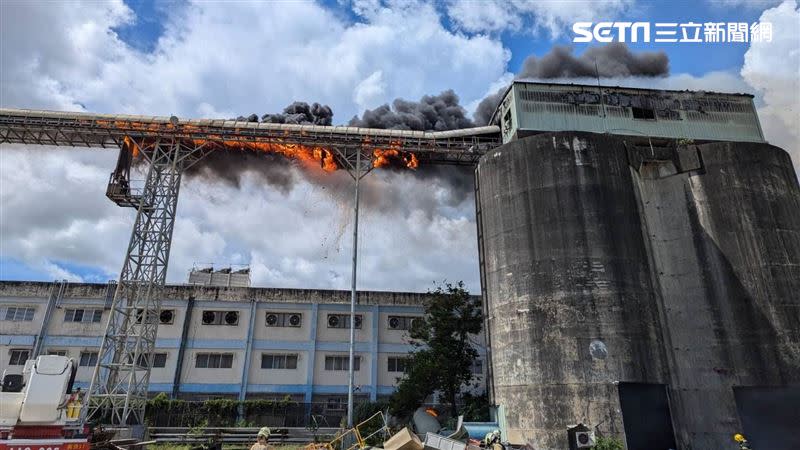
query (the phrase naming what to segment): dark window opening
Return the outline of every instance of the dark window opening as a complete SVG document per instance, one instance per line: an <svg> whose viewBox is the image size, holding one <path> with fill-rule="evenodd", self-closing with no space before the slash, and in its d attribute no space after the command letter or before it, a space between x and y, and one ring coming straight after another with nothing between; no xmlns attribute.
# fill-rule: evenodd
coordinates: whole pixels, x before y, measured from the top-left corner
<svg viewBox="0 0 800 450"><path fill-rule="evenodd" d="M633 117L635 119L651 120L655 120L655 111L650 108L646 108L632 107Z"/></svg>

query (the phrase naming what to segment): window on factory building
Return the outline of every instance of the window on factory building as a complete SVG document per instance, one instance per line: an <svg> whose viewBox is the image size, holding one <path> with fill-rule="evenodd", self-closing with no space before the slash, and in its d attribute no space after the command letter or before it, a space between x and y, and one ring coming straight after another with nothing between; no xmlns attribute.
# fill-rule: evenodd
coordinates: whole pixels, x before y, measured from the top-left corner
<svg viewBox="0 0 800 450"><path fill-rule="evenodd" d="M79 366L84 367L92 367L96 366L98 358L98 352L80 352Z"/></svg>
<svg viewBox="0 0 800 450"><path fill-rule="evenodd" d="M103 310L101 309L65 309L65 322L95 323L101 322Z"/></svg>
<svg viewBox="0 0 800 450"><path fill-rule="evenodd" d="M166 364L167 357L167 353L155 353L153 356L153 363L152 368L164 368ZM144 355L140 355L138 359L138 367L146 367L146 360Z"/></svg>
<svg viewBox="0 0 800 450"><path fill-rule="evenodd" d="M419 318L414 316L388 316L388 328L394 330L411 330L414 325Z"/></svg>
<svg viewBox="0 0 800 450"><path fill-rule="evenodd" d="M166 365L167 357L167 353L156 353L154 356L153 363L153 367L156 368L164 368Z"/></svg>
<svg viewBox="0 0 800 450"><path fill-rule="evenodd" d="M408 364L409 361L407 357L389 357L388 360L388 369L387 367L388 372L406 372Z"/></svg>
<svg viewBox="0 0 800 450"><path fill-rule="evenodd" d="M300 327L302 323L302 313L269 312L268 312L266 314L266 327Z"/></svg>
<svg viewBox="0 0 800 450"><path fill-rule="evenodd" d="M349 356L325 356L325 371L349 371ZM361 356L354 356L354 371L360 371L360 364Z"/></svg>
<svg viewBox="0 0 800 450"><path fill-rule="evenodd" d="M47 354L49 355L62 356L67 356L67 353L69 353L65 350L49 350Z"/></svg>
<svg viewBox="0 0 800 450"><path fill-rule="evenodd" d="M35 311L34 307L6 306L0 308L0 320L11 321L32 321L34 316Z"/></svg>
<svg viewBox="0 0 800 450"><path fill-rule="evenodd" d="M30 350L24 349L12 349L9 353L9 366L18 365L24 365L29 358L30 354Z"/></svg>
<svg viewBox="0 0 800 450"><path fill-rule="evenodd" d="M471 365L470 369L472 374L478 375L482 375L483 373L483 360L481 359L475 359L471 364Z"/></svg>
<svg viewBox="0 0 800 450"><path fill-rule="evenodd" d="M197 353L195 368L232 368L233 353Z"/></svg>
<svg viewBox="0 0 800 450"><path fill-rule="evenodd" d="M328 314L327 318L328 328L337 328L350 329L350 314ZM361 329L362 325L362 315L355 315L354 328Z"/></svg>
<svg viewBox="0 0 800 450"><path fill-rule="evenodd" d="M297 369L298 354L261 354L261 369Z"/></svg>
<svg viewBox="0 0 800 450"><path fill-rule="evenodd" d="M331 411L342 411L346 410L347 401L347 397L328 397L326 403L326 410Z"/></svg>

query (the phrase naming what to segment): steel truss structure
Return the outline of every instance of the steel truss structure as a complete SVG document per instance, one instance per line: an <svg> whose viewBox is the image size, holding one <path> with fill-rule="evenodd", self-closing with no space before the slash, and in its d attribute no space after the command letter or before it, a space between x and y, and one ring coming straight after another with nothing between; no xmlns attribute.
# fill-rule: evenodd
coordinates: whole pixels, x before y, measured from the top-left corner
<svg viewBox="0 0 800 450"><path fill-rule="evenodd" d="M0 109L0 144L7 143L86 147L119 148L122 156L128 152L137 154L150 164L142 192L132 192L125 177L115 171L108 186L107 196L121 206L137 208L137 213L90 388L85 410L88 417L119 425L140 425L144 423L144 413L161 307L160 291L165 283L181 178L185 170L225 143L299 145L325 148L334 156L338 167L348 171L356 182L355 214L358 218L358 181L374 167L374 148L385 148L414 154L420 164L443 164L472 165L488 150L499 145L499 128L495 126L440 132L427 132L305 125L271 124L213 120L180 120L176 118L101 115L42 111ZM357 228L355 227L353 265L356 261ZM355 272L354 268L351 301L355 300Z"/></svg>
<svg viewBox="0 0 800 450"><path fill-rule="evenodd" d="M150 163L143 191L138 197L137 213L122 269L115 293L110 314L89 391L89 414L92 419L103 419L115 424L142 424L161 308L160 291L165 282L182 172L208 153L204 146L186 145L175 139L160 139L146 147L142 154Z"/></svg>
<svg viewBox="0 0 800 450"><path fill-rule="evenodd" d="M156 139L179 139L214 143L279 144L313 146L335 149L351 158L359 150L365 160L371 160L374 148L391 149L414 153L421 165L434 164L474 165L482 155L499 144L499 127L491 126L436 132L401 130L390 130L350 127L261 123L219 120L179 120L175 118L120 115L105 115L26 110L0 109L0 143L16 143L65 146L119 148L126 137L150 142Z"/></svg>

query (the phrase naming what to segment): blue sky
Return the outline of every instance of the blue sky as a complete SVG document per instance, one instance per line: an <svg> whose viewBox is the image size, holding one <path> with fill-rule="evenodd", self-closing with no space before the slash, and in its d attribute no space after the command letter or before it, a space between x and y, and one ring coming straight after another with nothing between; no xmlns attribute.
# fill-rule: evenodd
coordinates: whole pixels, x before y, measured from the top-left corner
<svg viewBox="0 0 800 450"><path fill-rule="evenodd" d="M800 12L796 1L763 0L638 1L634 0L505 2L500 0L423 2L384 0L326 0L321 2L96 0L59 1L0 2L0 107L215 118L279 111L293 101L319 102L333 107L335 124L400 97L411 101L453 88L469 115L481 99L508 83L529 55L543 56L555 45L571 45L574 21L713 22L755 22L764 15L775 23L775 42L769 45L742 44L630 43L632 51L664 51L670 59L671 75L660 79L616 79L609 82L670 89L700 89L754 93L767 138L800 159L800 137L798 132ZM348 196L335 187L348 183L337 175L321 180L292 168L290 189L278 190L258 176L244 175L238 188L215 180L187 179L182 185L167 281L182 282L195 261L251 265L254 285L277 287L348 288L350 260ZM0 279L104 281L118 276L133 220L132 211L117 208L104 197L104 187L117 155L110 151L21 146L0 152ZM454 196L451 187L412 177L374 174L366 179L368 201L364 209L361 250L361 289L426 290L434 279L464 280L473 292L478 286L474 207L471 196ZM573 45L578 56L588 45Z"/></svg>
<svg viewBox="0 0 800 450"><path fill-rule="evenodd" d="M670 22L684 23L689 22L745 22L752 23L758 20L763 9L756 6L760 2L753 2L753 7L732 7L703 1L650 1L638 3L631 11L623 11L610 17L600 17L595 20L619 21ZM728 70L741 67L747 44L677 44L649 42L651 43L630 43L631 49L647 51L665 51L670 58L672 71L697 75L716 70ZM125 0L126 4L133 10L137 18L134 23L115 28L121 39L130 45L145 52L152 52L158 39L164 31L164 22L170 10L184 7L184 3L179 1ZM578 54L591 44L572 44L572 35L567 29L563 35L554 37L542 30L531 34L531 26L519 31L504 31L498 34L504 46L512 52L508 67L509 72L517 72L528 55L542 55L548 52L553 45L573 45ZM361 20L344 1L329 0L321 3L341 16L355 23ZM444 14L441 21L450 31L459 31L457 26Z"/></svg>

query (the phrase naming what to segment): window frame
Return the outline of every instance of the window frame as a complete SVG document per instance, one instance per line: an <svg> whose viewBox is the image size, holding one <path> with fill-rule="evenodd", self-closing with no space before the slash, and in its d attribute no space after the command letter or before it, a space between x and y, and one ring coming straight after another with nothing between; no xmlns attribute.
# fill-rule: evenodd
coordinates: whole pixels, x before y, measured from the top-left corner
<svg viewBox="0 0 800 450"><path fill-rule="evenodd" d="M85 350L80 352L78 360L78 367L96 367L99 355L98 351L87 351ZM84 357L88 358L85 365L84 363Z"/></svg>
<svg viewBox="0 0 800 450"><path fill-rule="evenodd" d="M229 369L233 368L233 353L199 352L195 354L195 368L202 369ZM205 364L201 365L201 360L203 360ZM224 364L227 362L228 365Z"/></svg>
<svg viewBox="0 0 800 450"><path fill-rule="evenodd" d="M97 308L64 308L64 323L83 323L87 324L96 323L101 323L102 321L103 309ZM80 320L75 320L75 318L78 314L80 311ZM87 316L91 320L86 320Z"/></svg>
<svg viewBox="0 0 800 450"><path fill-rule="evenodd" d="M30 359L31 353L31 349L26 349L17 348L9 350L9 366L24 366L27 360ZM25 358L21 358L24 353Z"/></svg>
<svg viewBox="0 0 800 450"><path fill-rule="evenodd" d="M392 373L404 373L407 371L409 363L409 357L405 356L389 356L387 359L387 372ZM397 370L401 364L403 370ZM394 369L391 367L394 366Z"/></svg>
<svg viewBox="0 0 800 450"><path fill-rule="evenodd" d="M325 355L324 362L324 371L349 371L349 355ZM354 355L354 372L360 371L361 359L361 355Z"/></svg>
<svg viewBox="0 0 800 450"><path fill-rule="evenodd" d="M14 322L28 322L33 321L36 310L36 306L29 306L9 305L7 306L0 306L0 320ZM9 315L12 310L13 314Z"/></svg>
<svg viewBox="0 0 800 450"><path fill-rule="evenodd" d="M261 369L268 370L296 370L299 359L299 354L290 354L262 353L260 365ZM266 364L268 360L271 363ZM279 364L278 361L282 361Z"/></svg>

